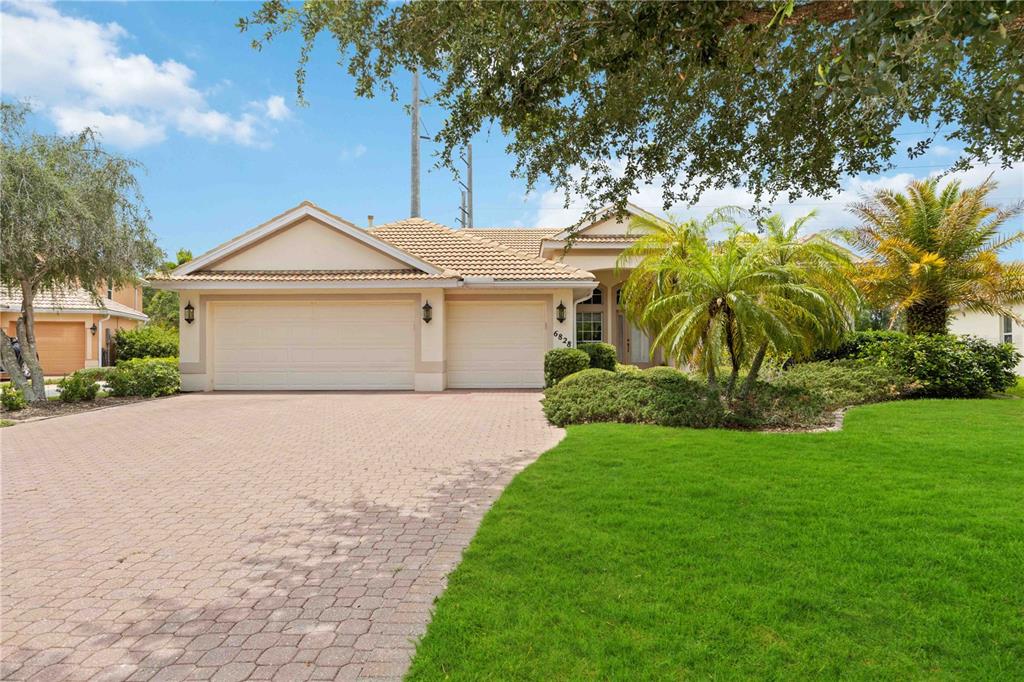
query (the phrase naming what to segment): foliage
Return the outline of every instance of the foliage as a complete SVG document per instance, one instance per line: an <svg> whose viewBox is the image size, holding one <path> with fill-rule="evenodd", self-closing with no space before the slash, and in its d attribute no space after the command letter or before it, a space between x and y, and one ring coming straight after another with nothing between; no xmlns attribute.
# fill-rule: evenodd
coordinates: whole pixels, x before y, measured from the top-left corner
<svg viewBox="0 0 1024 682"><path fill-rule="evenodd" d="M117 370L115 367L107 366L103 366L99 367L91 367L78 370L75 374L89 379L95 382L104 382L109 378L110 374Z"/></svg>
<svg viewBox="0 0 1024 682"><path fill-rule="evenodd" d="M180 389L180 375L177 358L141 358L119 361L115 371L110 374L107 380L111 390L111 396L132 396L155 397L174 394Z"/></svg>
<svg viewBox="0 0 1024 682"><path fill-rule="evenodd" d="M565 377L590 367L590 356L584 351L573 348L556 348L547 352L544 357L544 365L545 385L549 387L555 385Z"/></svg>
<svg viewBox="0 0 1024 682"><path fill-rule="evenodd" d="M858 331L845 335L836 347L828 349L820 349L814 354L813 359L818 361L833 360L860 359L872 356L872 348L877 345L904 341L908 336L901 332L882 330L876 331Z"/></svg>
<svg viewBox="0 0 1024 682"><path fill-rule="evenodd" d="M646 371L617 373L595 368L582 371L547 389L542 403L545 415L554 425L563 426L573 424L609 421L703 428L720 425L724 417L724 411L717 392L675 370L671 373Z"/></svg>
<svg viewBox="0 0 1024 682"><path fill-rule="evenodd" d="M132 329L119 329L115 335L115 342L117 349L117 357L122 360L128 360L136 358L156 358L177 357L179 350L179 335L177 329L169 328L153 324L145 324Z"/></svg>
<svg viewBox="0 0 1024 682"><path fill-rule="evenodd" d="M617 350L615 346L609 343L597 342L579 344L578 349L587 353L589 357L590 367L614 371L617 364Z"/></svg>
<svg viewBox="0 0 1024 682"><path fill-rule="evenodd" d="M996 189L996 184L989 179L977 187L962 189L959 182L951 181L939 190L937 179L910 182L905 194L887 190L880 190L851 209L861 221L861 226L847 232L847 240L868 257L859 263L856 282L873 304L889 310L894 319L899 315L905 316L907 333L943 334L947 332L950 311L953 307L995 315L1015 315L1011 306L1024 302L1024 262L1000 262L999 253L1008 247L1024 240L1024 230L1001 237L1000 229L1010 218L1021 213L1024 203L1000 211L987 202L988 195Z"/></svg>
<svg viewBox="0 0 1024 682"><path fill-rule="evenodd" d="M95 380L87 374L80 371L63 378L58 385L60 390L59 396L61 401L67 403L74 403L82 401L90 401L95 400L99 387Z"/></svg>
<svg viewBox="0 0 1024 682"><path fill-rule="evenodd" d="M1015 384L1009 387L1004 391L1006 394L1020 398L1024 398L1024 377L1017 377Z"/></svg>
<svg viewBox="0 0 1024 682"><path fill-rule="evenodd" d="M770 378L769 382L775 387L792 388L821 397L828 409L898 399L913 393L913 381L888 368L869 361L857 360L841 360L832 362L814 362L798 364Z"/></svg>
<svg viewBox="0 0 1024 682"><path fill-rule="evenodd" d="M961 398L983 397L993 392L1003 391L1015 384L1016 377L1013 371L1021 356L1008 344L994 345L981 339L946 335L920 334L870 346L868 350L881 366L910 377L919 385L918 394L927 397Z"/></svg>
<svg viewBox="0 0 1024 682"><path fill-rule="evenodd" d="M717 368L724 356L731 368L725 394L732 395L742 366L750 367L743 391L752 389L766 355L804 355L839 338L847 328L850 307L857 296L848 285L850 254L821 238L799 239L797 234L807 217L788 227L773 217L766 235L753 234L734 224L723 241L711 242L706 234L728 216L721 211L711 222L682 224L662 230L664 236L646 252L625 252L619 266L638 256L642 257L622 289L621 305L629 320L652 335L652 347L661 347L676 364L691 364L706 373L709 386L718 386Z"/></svg>
<svg viewBox="0 0 1024 682"><path fill-rule="evenodd" d="M34 327L34 299L40 291L82 287L93 292L100 286L134 283L139 274L155 267L161 253L148 226L149 213L143 204L140 187L135 176L139 164L103 149L93 131L87 129L74 136L46 135L24 132L26 106L1 103L2 127L0 131L0 263L0 284L21 293L24 325L19 325L20 348L32 375L32 388L16 372L12 379L33 400L45 400L44 373L37 360ZM0 335L5 357L10 344L5 335Z"/></svg>
<svg viewBox="0 0 1024 682"><path fill-rule="evenodd" d="M179 297L177 292L145 286L143 290L143 311L150 319L150 323L177 329L179 325ZM158 269L162 272L166 273L193 259L191 251L187 249L179 249L176 255L176 262L167 261Z"/></svg>
<svg viewBox="0 0 1024 682"><path fill-rule="evenodd" d="M583 195L593 207L624 203L642 184L659 179L665 204L694 204L707 189L746 185L754 195L826 195L838 190L843 177L882 172L902 149L897 130L907 122L934 131L908 151L909 157L924 153L940 131L964 147L960 167L998 157L1007 164L1024 159L1023 3L1011 2L760 2L458 2L310 1L300 5L268 0L237 24L253 34L257 50L276 39L301 41L297 74L299 97L303 98L307 64L319 35L326 32L337 44L340 65L354 77L356 95L370 97L383 90L395 98L408 70L416 69L433 82L430 100L445 112L438 136L440 163L456 168L461 147L476 133L495 124L511 138L507 149L517 160L515 171L532 186L543 176L568 195Z"/></svg>
<svg viewBox="0 0 1024 682"><path fill-rule="evenodd" d="M787 434L671 429L640 425L602 424L569 427L567 437L516 476L488 512L439 599L408 674L410 682L444 679L513 680L919 680L939 677L1003 680L1024 678L1020 618L1024 609L1021 492L1024 487L1024 400L904 401L851 409L840 432Z"/></svg>
<svg viewBox="0 0 1024 682"><path fill-rule="evenodd" d="M21 390L17 388L12 384L4 384L0 389L0 402L5 410L14 411L24 409L28 404Z"/></svg>
<svg viewBox="0 0 1024 682"><path fill-rule="evenodd" d="M726 420L727 425L738 428L770 428L793 429L820 425L825 418L828 406L824 396L797 386L780 386L758 381L747 391L729 400L729 410Z"/></svg>

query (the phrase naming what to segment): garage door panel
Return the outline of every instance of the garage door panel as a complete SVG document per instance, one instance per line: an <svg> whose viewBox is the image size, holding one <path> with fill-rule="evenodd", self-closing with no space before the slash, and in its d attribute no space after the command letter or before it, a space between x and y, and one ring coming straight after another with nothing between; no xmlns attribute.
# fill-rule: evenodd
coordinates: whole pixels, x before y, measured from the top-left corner
<svg viewBox="0 0 1024 682"><path fill-rule="evenodd" d="M37 321L34 328L40 363L46 375L70 374L84 367L85 363L86 341L85 323L81 322L59 322ZM16 337L16 322L9 323L8 334L12 337Z"/></svg>
<svg viewBox="0 0 1024 682"><path fill-rule="evenodd" d="M214 387L223 390L317 390L412 389L415 364L415 308L412 302L317 302L303 303L218 304L214 309Z"/></svg>
<svg viewBox="0 0 1024 682"><path fill-rule="evenodd" d="M539 388L543 386L543 358L548 346L546 319L546 304L541 301L448 301L447 306L446 352L448 386L452 388Z"/></svg>

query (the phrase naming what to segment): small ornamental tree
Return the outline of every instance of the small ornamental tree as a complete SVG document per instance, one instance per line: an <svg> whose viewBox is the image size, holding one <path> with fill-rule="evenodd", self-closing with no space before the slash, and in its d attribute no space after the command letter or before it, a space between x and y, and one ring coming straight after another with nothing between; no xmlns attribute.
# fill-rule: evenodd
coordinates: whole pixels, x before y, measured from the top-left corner
<svg viewBox="0 0 1024 682"><path fill-rule="evenodd" d="M44 369L39 363L36 345L34 303L39 292L82 287L92 292L106 282L116 286L136 282L139 274L153 270L162 255L148 226L149 214L143 203L135 173L139 164L105 151L91 129L73 136L43 135L24 131L27 105L0 103L2 127L0 134L0 172L3 178L0 199L0 284L11 291L19 291L23 302L16 326L22 357L30 370L31 385L22 377L10 338L0 333L0 356L11 379L29 400L45 400Z"/></svg>

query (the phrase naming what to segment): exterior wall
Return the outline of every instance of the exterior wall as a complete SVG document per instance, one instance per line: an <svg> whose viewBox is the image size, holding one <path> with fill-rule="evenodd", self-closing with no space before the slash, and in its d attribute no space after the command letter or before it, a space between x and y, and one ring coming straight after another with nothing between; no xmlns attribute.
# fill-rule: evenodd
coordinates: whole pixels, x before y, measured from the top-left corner
<svg viewBox="0 0 1024 682"><path fill-rule="evenodd" d="M630 230L631 218L628 214L621 220L614 217L598 222L580 232L593 235L614 235L625 234Z"/></svg>
<svg viewBox="0 0 1024 682"><path fill-rule="evenodd" d="M112 297L108 298L106 287L101 287L97 289L96 294L103 300L110 300L142 312L142 294L141 287L135 286L127 286L114 289Z"/></svg>
<svg viewBox="0 0 1024 682"><path fill-rule="evenodd" d="M438 288L425 289L403 289L361 290L357 293L339 293L335 291L313 290L283 294L274 294L263 291L242 292L229 290L179 291L181 323L179 330L180 350L179 364L182 371L182 391L212 391L213 335L210 331L217 301L249 299L254 300L307 300L311 298L322 298L334 300L382 300L398 297L414 299L419 309L428 300L432 308L432 321L426 324L420 318L417 325L415 391L441 391L446 388L445 327L446 304L450 299L491 300L511 299L527 297L531 300L540 299L545 300L548 319L548 349L563 345L572 345L574 314L574 294L572 289L515 289L465 288L455 291ZM184 306L190 301L195 309L195 321L190 325L184 321ZM557 305L563 302L566 308L565 322L557 321Z"/></svg>
<svg viewBox="0 0 1024 682"><path fill-rule="evenodd" d="M210 266L210 270L315 270L408 269L408 265L378 251L311 218L307 218L264 239Z"/></svg>
<svg viewBox="0 0 1024 682"><path fill-rule="evenodd" d="M982 313L971 312L958 314L953 317L950 326L950 332L959 335L971 335L979 337L993 343L1001 343L1003 339L1001 317ZM1024 355L1024 326L1015 321L1011 321L1012 341L1018 352ZM1014 313L1020 317L1024 317L1024 305L1014 307ZM1024 359L1022 359L1016 370L1018 375L1024 376Z"/></svg>

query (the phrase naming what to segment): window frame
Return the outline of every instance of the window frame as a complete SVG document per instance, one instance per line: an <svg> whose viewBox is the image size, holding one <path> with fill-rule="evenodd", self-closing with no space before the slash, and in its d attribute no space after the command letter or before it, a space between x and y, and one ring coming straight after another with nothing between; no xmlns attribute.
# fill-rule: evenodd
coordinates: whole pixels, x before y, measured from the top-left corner
<svg viewBox="0 0 1024 682"><path fill-rule="evenodd" d="M1002 315L1001 320L1000 335L1001 343L1006 343L1013 344L1013 319L1008 315Z"/></svg>
<svg viewBox="0 0 1024 682"><path fill-rule="evenodd" d="M584 343L599 343L604 341L604 316L603 311L585 311L577 310L576 317L575 342L577 346ZM586 326L587 330L587 338L583 338L583 331ZM596 325L596 334L594 333Z"/></svg>

